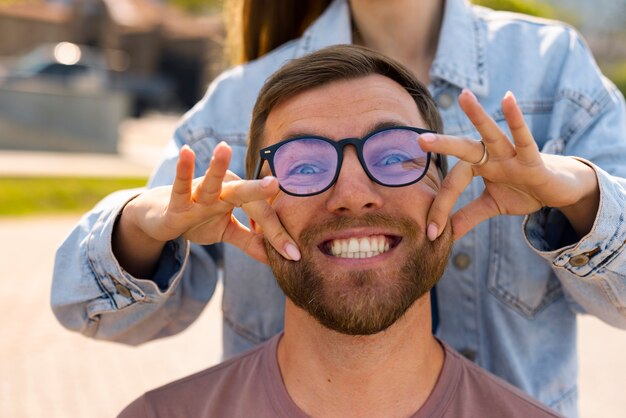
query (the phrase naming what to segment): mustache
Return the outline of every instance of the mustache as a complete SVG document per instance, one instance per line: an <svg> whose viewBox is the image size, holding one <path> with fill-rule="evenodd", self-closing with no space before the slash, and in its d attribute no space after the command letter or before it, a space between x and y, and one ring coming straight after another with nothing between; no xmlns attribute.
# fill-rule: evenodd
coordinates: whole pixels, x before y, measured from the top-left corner
<svg viewBox="0 0 626 418"><path fill-rule="evenodd" d="M299 235L300 242L306 245L315 243L319 240L320 236L329 232L337 232L345 229L363 227L385 227L397 231L403 236L410 238L416 238L418 234L423 233L423 229L416 222L409 218L404 216L393 215L385 213L368 213L360 217L348 216L336 216L306 227Z"/></svg>

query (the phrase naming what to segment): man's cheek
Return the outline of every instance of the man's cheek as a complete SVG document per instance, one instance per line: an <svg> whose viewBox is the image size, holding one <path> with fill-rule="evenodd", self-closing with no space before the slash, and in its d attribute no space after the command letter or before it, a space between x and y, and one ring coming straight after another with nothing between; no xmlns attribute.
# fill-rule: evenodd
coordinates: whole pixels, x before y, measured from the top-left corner
<svg viewBox="0 0 626 418"><path fill-rule="evenodd" d="M280 193L274 200L271 205L282 225L290 235L293 238L297 240L299 231L301 230L302 226L308 219L302 205L298 205L297 202L293 202L294 198L283 193ZM306 199L298 199L302 201ZM302 204L306 204L303 201Z"/></svg>

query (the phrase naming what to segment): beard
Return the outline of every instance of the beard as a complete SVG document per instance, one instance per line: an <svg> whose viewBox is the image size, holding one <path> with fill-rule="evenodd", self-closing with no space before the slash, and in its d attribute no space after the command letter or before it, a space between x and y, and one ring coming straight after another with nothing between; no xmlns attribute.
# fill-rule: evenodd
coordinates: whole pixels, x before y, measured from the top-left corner
<svg viewBox="0 0 626 418"><path fill-rule="evenodd" d="M452 244L452 236L449 225L437 240L430 242L421 229L412 219L384 214L369 214L360 218L338 217L319 224L312 225L303 230L299 238L302 256L300 261L296 262L284 259L266 240L265 245L270 265L279 285L285 294L295 305L304 310L326 328L348 335L372 335L383 331L400 319L416 300L428 293L443 274ZM403 245L409 245L408 255L401 265L396 264L380 269L362 269L346 272L324 270L313 260L320 237L328 232L363 226L378 227L390 227L401 235ZM321 255L316 254L319 261Z"/></svg>

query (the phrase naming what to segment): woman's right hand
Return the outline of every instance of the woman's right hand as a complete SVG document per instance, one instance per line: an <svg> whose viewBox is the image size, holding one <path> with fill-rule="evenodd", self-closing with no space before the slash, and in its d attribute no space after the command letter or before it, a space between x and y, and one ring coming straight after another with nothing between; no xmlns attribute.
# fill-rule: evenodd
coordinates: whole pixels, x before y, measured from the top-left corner
<svg viewBox="0 0 626 418"><path fill-rule="evenodd" d="M297 247L280 222L275 212L270 208L266 200L278 192L278 181L273 177L267 177L261 180L243 180L228 170L233 150L223 142L216 146L211 162L204 176L193 180L195 153L186 145L181 148L173 186L166 186L147 190L128 203L122 215L147 236L156 242L164 243L182 236L186 239L199 244L211 244L219 242L227 242L236 246L257 260L268 263L263 240L263 236L287 259L299 258ZM249 229L238 221L232 214L233 209L245 204L247 213L254 213L256 223L265 231L263 235Z"/></svg>

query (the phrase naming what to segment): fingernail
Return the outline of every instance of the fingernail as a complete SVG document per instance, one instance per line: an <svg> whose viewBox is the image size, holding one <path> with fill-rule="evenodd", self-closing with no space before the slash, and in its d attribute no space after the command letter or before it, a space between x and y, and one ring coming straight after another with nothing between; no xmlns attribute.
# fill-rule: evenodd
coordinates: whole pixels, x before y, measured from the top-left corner
<svg viewBox="0 0 626 418"><path fill-rule="evenodd" d="M436 139L436 135L432 134L433 133L425 133L420 136L424 142L429 143L434 143Z"/></svg>
<svg viewBox="0 0 626 418"><path fill-rule="evenodd" d="M273 180L273 177L269 176L262 178L260 185L264 188L267 187L272 184Z"/></svg>
<svg viewBox="0 0 626 418"><path fill-rule="evenodd" d="M516 99L513 93L510 90L506 92L504 96L504 99L510 98L511 99L515 102L516 102Z"/></svg>
<svg viewBox="0 0 626 418"><path fill-rule="evenodd" d="M430 223L427 229L427 237L428 237L430 241L435 241L433 240L437 239L438 233L438 226L434 223Z"/></svg>
<svg viewBox="0 0 626 418"><path fill-rule="evenodd" d="M301 256L300 252L296 246L290 243L286 243L285 250L287 254L290 258L291 260L296 261L300 260Z"/></svg>
<svg viewBox="0 0 626 418"><path fill-rule="evenodd" d="M466 88L462 89L462 95L466 95L470 97L471 98L476 101L477 100L475 95L474 95L472 91Z"/></svg>

